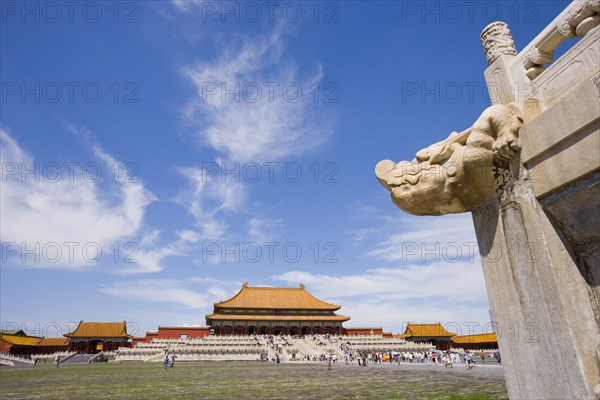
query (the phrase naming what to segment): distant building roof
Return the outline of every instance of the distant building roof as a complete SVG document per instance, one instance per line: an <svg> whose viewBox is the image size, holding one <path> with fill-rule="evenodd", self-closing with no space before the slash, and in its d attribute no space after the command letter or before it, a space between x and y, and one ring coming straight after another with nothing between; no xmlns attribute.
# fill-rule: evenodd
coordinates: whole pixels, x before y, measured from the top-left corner
<svg viewBox="0 0 600 400"><path fill-rule="evenodd" d="M65 337L72 338L83 338L87 337L104 338L130 338L131 336L127 334L126 322L85 322L81 321L74 332L64 335Z"/></svg>
<svg viewBox="0 0 600 400"><path fill-rule="evenodd" d="M0 330L0 334L4 335L5 334L10 335L14 335L27 336L27 334L22 330L18 330L14 329L16 330Z"/></svg>
<svg viewBox="0 0 600 400"><path fill-rule="evenodd" d="M452 338L452 342L459 344L469 344L486 343L490 343L497 342L497 335L494 333L490 333L486 334L479 334L455 336Z"/></svg>
<svg viewBox="0 0 600 400"><path fill-rule="evenodd" d="M34 345L39 342L42 338L39 337L7 334L0 335L0 339L12 345L29 346Z"/></svg>
<svg viewBox="0 0 600 400"><path fill-rule="evenodd" d="M42 338L39 342L35 344L36 346L45 347L57 347L68 346L69 340L68 338L64 337L62 338Z"/></svg>
<svg viewBox="0 0 600 400"><path fill-rule="evenodd" d="M340 309L341 306L334 304L325 302L315 297L308 292L302 284L297 288L250 287L245 282L241 290L234 296L231 299L214 304L215 307L228 308L251 309L288 309L311 310L325 310L334 311Z"/></svg>
<svg viewBox="0 0 600 400"><path fill-rule="evenodd" d="M449 338L455 336L455 334L448 332L440 323L430 324L420 324L408 323L404 334L400 335L401 338L418 337L447 337Z"/></svg>
<svg viewBox="0 0 600 400"><path fill-rule="evenodd" d="M2 334L0 336L0 340L15 346L42 346L47 347L64 346L68 346L69 338L46 338L20 335Z"/></svg>
<svg viewBox="0 0 600 400"><path fill-rule="evenodd" d="M350 320L350 316L334 315L324 315L326 316L318 315L313 316L299 315L251 315L245 314L241 315L229 314L213 314L205 316L208 320L225 320L234 321L241 320L256 320L260 321L264 320L275 321L325 321L344 322Z"/></svg>

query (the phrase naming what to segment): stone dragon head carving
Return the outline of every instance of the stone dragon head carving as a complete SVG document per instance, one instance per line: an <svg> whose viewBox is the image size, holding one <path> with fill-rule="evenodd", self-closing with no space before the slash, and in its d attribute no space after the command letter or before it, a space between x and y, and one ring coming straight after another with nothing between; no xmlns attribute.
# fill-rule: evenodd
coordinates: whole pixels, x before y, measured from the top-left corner
<svg viewBox="0 0 600 400"><path fill-rule="evenodd" d="M486 201L495 194L499 168L508 168L508 163L520 150L518 134L523 121L522 114L515 104L509 105L495 105L487 108L470 128L460 133L454 132L446 139L417 152L415 159L398 163L388 160L379 161L375 169L376 175L382 185L391 192L392 201L401 209L414 215L437 215L467 212Z"/></svg>

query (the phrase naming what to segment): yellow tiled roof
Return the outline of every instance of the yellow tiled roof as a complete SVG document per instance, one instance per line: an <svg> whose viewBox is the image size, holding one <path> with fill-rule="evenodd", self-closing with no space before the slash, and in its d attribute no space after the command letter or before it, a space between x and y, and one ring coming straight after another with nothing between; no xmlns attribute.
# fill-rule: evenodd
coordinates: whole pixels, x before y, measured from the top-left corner
<svg viewBox="0 0 600 400"><path fill-rule="evenodd" d="M59 346L68 346L69 340L68 338L42 338L39 342L34 345L39 346L52 347Z"/></svg>
<svg viewBox="0 0 600 400"><path fill-rule="evenodd" d="M239 315L232 314L228 315L222 314L212 314L206 316L206 320L231 320L236 321L241 320L272 321L286 321L290 320L297 321L323 321L342 322L350 320L349 316L336 315L322 316L318 316L276 315Z"/></svg>
<svg viewBox="0 0 600 400"><path fill-rule="evenodd" d="M440 323L432 324L418 324L408 323L404 334L399 336L404 338L409 337L451 337L456 335L447 331Z"/></svg>
<svg viewBox="0 0 600 400"><path fill-rule="evenodd" d="M71 333L63 335L68 338L85 337L109 337L113 338L117 337L128 338L131 336L127 334L126 327L126 322L85 322L81 321L77 328Z"/></svg>
<svg viewBox="0 0 600 400"><path fill-rule="evenodd" d="M494 333L487 334L479 334L455 336L452 339L453 342L457 344L465 344L480 343L484 343L497 342L497 335Z"/></svg>
<svg viewBox="0 0 600 400"><path fill-rule="evenodd" d="M5 335L3 334L14 335L27 336L27 335L23 330L17 329L11 329L7 330L0 330L0 334Z"/></svg>
<svg viewBox="0 0 600 400"><path fill-rule="evenodd" d="M215 307L230 308L253 309L300 309L305 310L309 309L334 311L340 309L339 305L325 302L316 298L305 290L304 285L301 284L299 288L249 287L245 283L241 289L235 296L228 300L214 304Z"/></svg>
<svg viewBox="0 0 600 400"><path fill-rule="evenodd" d="M10 344L15 345L20 345L29 346L34 345L39 342L41 338L32 336L15 335L7 334L0 335L0 339Z"/></svg>

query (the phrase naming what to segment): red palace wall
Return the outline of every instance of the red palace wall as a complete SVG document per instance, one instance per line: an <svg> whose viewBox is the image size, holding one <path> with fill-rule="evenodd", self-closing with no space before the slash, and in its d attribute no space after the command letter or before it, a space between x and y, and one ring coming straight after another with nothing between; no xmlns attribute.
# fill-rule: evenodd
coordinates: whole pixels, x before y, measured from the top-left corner
<svg viewBox="0 0 600 400"><path fill-rule="evenodd" d="M350 336L356 336L354 335L361 336L359 335L365 336L372 335L370 334L376 335L383 336L383 329L382 327L374 328L376 327L371 327L369 328L345 328L346 334Z"/></svg>
<svg viewBox="0 0 600 400"><path fill-rule="evenodd" d="M137 344L141 342L146 342L147 340L147 336L145 337L136 337L132 338L131 344L131 348L137 347L136 346Z"/></svg>
<svg viewBox="0 0 600 400"><path fill-rule="evenodd" d="M160 327L159 325L157 337L161 339L172 338L179 338L183 335L187 335L188 338L202 338L210 334L209 327Z"/></svg>
<svg viewBox="0 0 600 400"><path fill-rule="evenodd" d="M11 344L4 341L5 340L0 340L0 352L6 352L6 353L10 352Z"/></svg>
<svg viewBox="0 0 600 400"><path fill-rule="evenodd" d="M187 338L202 338L210 335L209 327L159 327L157 332L147 332L145 337L137 337L132 339L131 347L135 347L140 342L150 343L154 339L179 339L183 335L187 335Z"/></svg>

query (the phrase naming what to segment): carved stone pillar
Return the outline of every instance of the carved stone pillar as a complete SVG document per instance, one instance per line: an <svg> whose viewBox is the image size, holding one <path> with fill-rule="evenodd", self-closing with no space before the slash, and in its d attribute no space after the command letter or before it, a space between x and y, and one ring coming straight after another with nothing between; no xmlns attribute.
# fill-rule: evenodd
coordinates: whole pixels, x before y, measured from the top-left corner
<svg viewBox="0 0 600 400"><path fill-rule="evenodd" d="M512 160L512 169L494 197L472 210L493 317L499 331L498 338L510 398L567 398L600 399L600 345L599 306L594 294L598 289L598 281L586 276L585 255L597 255L599 230L588 229L589 220L598 220L597 205L600 199L596 190L600 157L590 156L577 145L598 136L598 114L597 107L587 107L588 99L584 73L565 72L561 79L567 79L577 91L552 107L537 102L545 96L543 84L531 84L529 79L537 76L552 59L551 51L559 42L550 26L540 43L531 43L521 57L502 55L493 60L484 75L494 104L518 103L523 112L523 128L519 134L523 149L520 156ZM590 5L600 6L600 1L573 2L558 22L565 20L575 29L579 22L594 12ZM552 189L539 190L539 179L552 183ZM552 215L550 200L560 209L560 219ZM593 243L583 252L576 249L582 242ZM547 137L543 147L538 145L541 137ZM588 131L580 131L579 125L590 127ZM592 44L586 52L597 52ZM550 169L554 164L561 175ZM568 227L560 226L562 220ZM568 106L580 102L577 107Z"/></svg>
<svg viewBox="0 0 600 400"><path fill-rule="evenodd" d="M475 209L472 213L501 354L509 396L514 399L579 398L583 399L598 398L597 387L600 377L598 369L597 326L585 281L557 233L536 199L526 178L509 183L501 193Z"/></svg>
<svg viewBox="0 0 600 400"><path fill-rule="evenodd" d="M549 108L535 108L529 92L507 90L467 129L416 153L415 160L398 162L383 159L375 168L375 174L399 208L416 215L438 215L451 213L472 212L509 395L513 399L600 399L600 308L595 294L598 290L598 264L591 261L600 259L598 214L600 175L600 155L597 144L600 137L600 116L596 107L589 107L589 79L583 75L568 78L580 85ZM506 88L528 81L523 68L513 55L499 52L485 73L491 93L495 86ZM579 174L562 174L568 178L551 177L557 181L541 192L530 178L535 166L540 166L535 175L548 178L555 165L542 162L548 158ZM590 138L596 139L595 145L579 146ZM533 136L520 138L522 132Z"/></svg>
<svg viewBox="0 0 600 400"><path fill-rule="evenodd" d="M494 22L486 27L481 34L481 39L488 65L490 65L501 55L506 55L517 56L517 51L512 36L507 24L503 22Z"/></svg>

